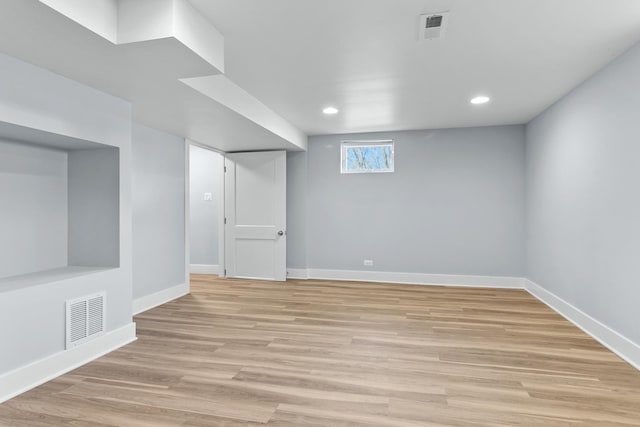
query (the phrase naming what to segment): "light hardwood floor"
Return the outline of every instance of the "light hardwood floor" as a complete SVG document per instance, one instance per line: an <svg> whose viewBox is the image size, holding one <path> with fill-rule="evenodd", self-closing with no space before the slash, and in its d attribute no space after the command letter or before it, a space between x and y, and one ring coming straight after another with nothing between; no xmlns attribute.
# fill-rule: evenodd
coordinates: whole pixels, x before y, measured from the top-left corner
<svg viewBox="0 0 640 427"><path fill-rule="evenodd" d="M211 276L194 276L190 295L135 317L140 340L0 406L0 425L7 426L229 426L250 425L295 426L640 426L640 373L522 290L474 289L294 280L285 284L242 280L221 280Z"/></svg>

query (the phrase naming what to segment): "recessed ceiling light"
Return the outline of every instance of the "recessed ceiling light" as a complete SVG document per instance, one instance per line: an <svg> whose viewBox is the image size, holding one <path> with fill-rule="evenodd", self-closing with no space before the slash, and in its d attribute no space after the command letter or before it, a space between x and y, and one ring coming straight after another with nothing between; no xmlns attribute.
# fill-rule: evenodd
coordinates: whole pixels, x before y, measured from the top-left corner
<svg viewBox="0 0 640 427"><path fill-rule="evenodd" d="M323 109L322 112L327 115L333 115L338 113L339 111L337 108L333 107L327 107Z"/></svg>
<svg viewBox="0 0 640 427"><path fill-rule="evenodd" d="M488 96L479 96L474 98L469 101L473 104L477 105L489 103L490 99Z"/></svg>

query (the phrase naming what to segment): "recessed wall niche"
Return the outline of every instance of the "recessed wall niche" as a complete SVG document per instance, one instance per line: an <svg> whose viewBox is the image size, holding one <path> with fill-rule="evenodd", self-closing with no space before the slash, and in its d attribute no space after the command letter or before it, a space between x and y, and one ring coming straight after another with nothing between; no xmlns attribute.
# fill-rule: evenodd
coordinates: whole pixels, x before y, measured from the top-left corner
<svg viewBox="0 0 640 427"><path fill-rule="evenodd" d="M0 122L0 290L21 285L27 286L33 280L39 281L119 267L119 238L120 234L119 213L119 148L7 123Z"/></svg>

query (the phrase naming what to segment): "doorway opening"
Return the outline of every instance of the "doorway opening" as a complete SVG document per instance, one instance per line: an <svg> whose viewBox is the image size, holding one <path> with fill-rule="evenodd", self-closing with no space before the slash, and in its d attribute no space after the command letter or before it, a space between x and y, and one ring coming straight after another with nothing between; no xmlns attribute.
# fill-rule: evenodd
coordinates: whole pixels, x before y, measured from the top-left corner
<svg viewBox="0 0 640 427"><path fill-rule="evenodd" d="M188 218L189 222L189 272L197 274L210 274L224 277L224 156L215 150L190 142L189 149L189 200L188 204L189 214Z"/></svg>
<svg viewBox="0 0 640 427"><path fill-rule="evenodd" d="M187 235L189 239L187 261L190 273L216 275L223 277L286 281L286 151L269 151L234 153L221 153L212 148L190 142L188 149L188 175L189 189L187 206L188 214Z"/></svg>

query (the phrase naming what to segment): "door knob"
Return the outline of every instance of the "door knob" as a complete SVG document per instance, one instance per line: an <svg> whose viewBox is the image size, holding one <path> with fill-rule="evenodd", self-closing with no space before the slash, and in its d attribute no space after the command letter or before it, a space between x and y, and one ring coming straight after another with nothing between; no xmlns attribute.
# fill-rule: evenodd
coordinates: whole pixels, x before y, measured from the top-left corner
<svg viewBox="0 0 640 427"><path fill-rule="evenodd" d="M283 236L285 234L284 231L281 230L277 232L278 236Z"/></svg>

